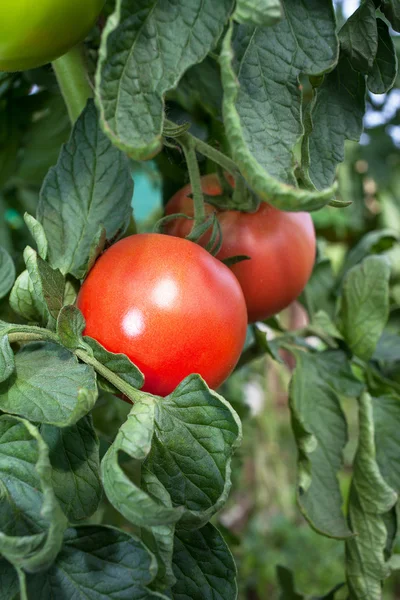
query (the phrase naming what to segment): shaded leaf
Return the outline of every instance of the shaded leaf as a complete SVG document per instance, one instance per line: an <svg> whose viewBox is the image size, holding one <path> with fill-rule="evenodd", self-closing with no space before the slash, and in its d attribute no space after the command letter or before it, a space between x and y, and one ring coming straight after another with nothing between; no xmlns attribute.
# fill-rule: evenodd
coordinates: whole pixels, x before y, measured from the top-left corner
<svg viewBox="0 0 400 600"><path fill-rule="evenodd" d="M377 94L381 94L385 93L391 89L395 83L397 72L397 56L395 47L387 25L383 20L378 18L377 20L378 34L378 48L376 57L372 68L368 77L368 87L370 91Z"/></svg>
<svg viewBox="0 0 400 600"><path fill-rule="evenodd" d="M385 553L387 537L384 515L390 511L397 501L397 494L384 480L377 465L376 458L372 401L370 396L365 393L360 397L359 414L359 443L353 467L353 478L350 490L349 505L349 522L351 527L357 535L346 542L346 573L350 597L372 600L380 600L382 596L382 582L389 575L390 569L385 560Z"/></svg>
<svg viewBox="0 0 400 600"><path fill-rule="evenodd" d="M36 422L64 426L74 424L91 410L97 397L96 377L92 368L83 364L79 364L75 356L60 346L50 343L31 343L24 346L15 356L15 372L4 382L0 384L0 406L1 410L22 416Z"/></svg>
<svg viewBox="0 0 400 600"><path fill-rule="evenodd" d="M47 572L27 577L27 587L29 598L57 598L57 600L105 600L150 600L157 598L168 600L165 596L152 593L147 587L154 577L156 568L152 556L138 539L124 532L106 526L82 526L66 530L64 545L54 565Z"/></svg>
<svg viewBox="0 0 400 600"><path fill-rule="evenodd" d="M0 299L4 298L8 293L13 286L16 274L15 267L12 258L4 248L0 246Z"/></svg>
<svg viewBox="0 0 400 600"><path fill-rule="evenodd" d="M346 538L353 535L347 525L342 512L342 498L337 477L343 461L342 453L347 441L347 425L339 400L340 395L358 396L363 386L354 378L345 354L339 350L327 351L316 354L310 354L292 349L296 359L296 366L290 387L290 406L292 418L292 426L298 449L298 501L301 511L314 529L326 536L336 538Z"/></svg>
<svg viewBox="0 0 400 600"><path fill-rule="evenodd" d="M366 74L372 69L378 49L378 34L376 16L375 17L376 9L374 0L365 0L353 14L348 19L340 30L339 38L342 52L346 55L354 69Z"/></svg>
<svg viewBox="0 0 400 600"><path fill-rule="evenodd" d="M398 433L400 426L400 398L397 396L383 396L385 397L372 398L372 403L374 426L376 456L376 460L381 474L387 483L399 494L400 492L400 441Z"/></svg>
<svg viewBox="0 0 400 600"><path fill-rule="evenodd" d="M324 259L316 264L312 274L302 294L300 300L307 310L308 314L312 318L321 310L325 312L329 317L333 318L335 314L336 306L335 294L337 285L330 260Z"/></svg>
<svg viewBox="0 0 400 600"><path fill-rule="evenodd" d="M173 568L177 581L172 590L172 596L174 600L237 600L236 569L234 561L229 549L219 531L212 524L208 524L202 528L193 531L177 530L175 537L173 560Z"/></svg>
<svg viewBox="0 0 400 600"><path fill-rule="evenodd" d="M16 313L28 321L47 323L48 317L47 307L46 306L43 298L38 298L35 292L33 284L29 274L28 270L24 270L17 278L11 291L9 301L12 308Z"/></svg>
<svg viewBox="0 0 400 600"><path fill-rule="evenodd" d="M345 276L350 269L358 264L368 256L375 254L383 254L393 248L395 244L399 242L399 235L394 231L387 229L381 229L376 231L372 231L363 236L361 239L347 254L338 279L338 283L341 284Z"/></svg>
<svg viewBox="0 0 400 600"><path fill-rule="evenodd" d="M10 345L9 340L7 335L0 338L0 383L6 381L11 375L14 371L15 367L14 354Z"/></svg>
<svg viewBox="0 0 400 600"><path fill-rule="evenodd" d="M377 256L369 256L361 264L351 269L344 280L340 311L341 327L344 338L355 355L365 360L369 360L373 354L379 339L387 322L389 313L389 288L390 266L386 258Z"/></svg>
<svg viewBox="0 0 400 600"><path fill-rule="evenodd" d="M47 447L36 428L30 422L6 415L0 418L0 545L0 551L3 556L17 567L32 571L48 567L54 559L61 548L62 538L67 522L56 500L51 481L51 470Z"/></svg>
<svg viewBox="0 0 400 600"><path fill-rule="evenodd" d="M82 335L85 325L85 321L83 316L79 309L73 305L64 305L58 316L57 323L57 333L63 345L67 348L73 350L80 347L84 347Z"/></svg>
<svg viewBox="0 0 400 600"><path fill-rule="evenodd" d="M69 141L62 149L57 165L50 170L44 182L41 192L37 216L44 229L49 245L48 259L52 268L60 270L63 274L70 273L79 279L86 273L93 240L102 224L105 228L109 239L113 238L117 233L126 229L130 219L133 184L127 158L113 146L99 128L97 114L94 104L90 101L76 123Z"/></svg>
<svg viewBox="0 0 400 600"><path fill-rule="evenodd" d="M382 0L381 7L382 12L384 13L386 17L390 22L392 26L395 31L400 32L400 4L398 0Z"/></svg>
<svg viewBox="0 0 400 600"><path fill-rule="evenodd" d="M91 417L87 416L74 425L62 429L49 425L41 425L40 432L42 437L48 447L52 471L51 479L54 492L65 514L70 522L77 522L90 517L96 510L100 501L102 493L100 480L99 443L93 426Z"/></svg>
<svg viewBox="0 0 400 600"><path fill-rule="evenodd" d="M302 145L302 163L304 178L310 185L322 190L333 183L336 173L337 165L344 160L344 145L346 140L359 141L363 128L363 119L365 111L366 82L364 76L353 68L348 58L342 54L335 69L326 75L322 84L314 92L314 97L307 109L304 120L305 128L305 134Z"/></svg>

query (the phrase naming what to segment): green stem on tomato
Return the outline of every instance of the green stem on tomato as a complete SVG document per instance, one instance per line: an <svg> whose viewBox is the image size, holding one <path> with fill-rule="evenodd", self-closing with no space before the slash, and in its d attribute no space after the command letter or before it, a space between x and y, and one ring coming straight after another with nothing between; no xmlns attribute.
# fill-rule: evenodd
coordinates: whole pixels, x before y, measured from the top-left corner
<svg viewBox="0 0 400 600"><path fill-rule="evenodd" d="M221 152L195 136L187 132L177 137L177 142L180 143L182 142L188 144L190 141L196 151L203 155L222 167L225 170L235 177L237 177L240 173L239 168L233 160ZM171 128L176 127L176 124L171 121L166 120L165 124Z"/></svg>
<svg viewBox="0 0 400 600"><path fill-rule="evenodd" d="M192 189L194 209L194 221L193 228L202 223L206 215L204 203L204 199L201 182L201 176L196 154L195 147L192 140L184 135L185 139L184 140L180 137L178 141L180 144L184 153L189 173L190 181Z"/></svg>
<svg viewBox="0 0 400 600"><path fill-rule="evenodd" d="M78 118L85 107L88 99L93 96L92 88L90 84L86 67L84 54L83 45L78 45L52 63L60 89L65 101L70 119L73 125Z"/></svg>
<svg viewBox="0 0 400 600"><path fill-rule="evenodd" d="M97 373L106 379L123 394L129 398L133 402L137 400L143 401L145 393L137 390L127 383L116 374L109 369L84 350L80 349L76 349L74 352L77 357L84 362L94 368Z"/></svg>

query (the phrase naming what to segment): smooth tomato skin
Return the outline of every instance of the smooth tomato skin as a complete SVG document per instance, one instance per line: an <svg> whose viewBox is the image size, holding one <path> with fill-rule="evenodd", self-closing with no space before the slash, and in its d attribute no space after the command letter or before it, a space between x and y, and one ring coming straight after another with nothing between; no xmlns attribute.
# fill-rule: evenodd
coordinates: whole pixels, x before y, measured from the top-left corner
<svg viewBox="0 0 400 600"><path fill-rule="evenodd" d="M223 237L223 243L217 258L221 260L238 255L246 255L251 259L233 265L231 269L240 282L245 297L250 323L267 318L281 311L297 298L304 288L312 272L315 259L316 243L314 226L310 214L303 212L287 212L281 211L263 202L256 213L247 213L236 211L220 211L218 215ZM191 191L190 186L186 186L169 201L166 207L166 214L183 213L193 216L193 201L188 195ZM192 226L192 221L181 218L166 224L166 233L180 237L186 237ZM204 193L217 197L222 191L216 175L207 175L202 180ZM210 234L206 234L199 242L203 245L207 244ZM208 212L217 210L209 205Z"/></svg>
<svg viewBox="0 0 400 600"><path fill-rule="evenodd" d="M39 67L61 56L86 37L96 20L105 4L105 0L0 0L0 71L19 71Z"/></svg>
<svg viewBox="0 0 400 600"><path fill-rule="evenodd" d="M83 283L76 303L87 321L84 334L97 339L108 351L126 354L141 370L145 377L144 391L161 396L169 395L185 377L193 373L199 373L211 388L216 388L229 376L239 359L246 337L247 317L245 301L239 283L229 269L200 246L186 240L161 234L138 234L126 238L113 245L99 258Z"/></svg>

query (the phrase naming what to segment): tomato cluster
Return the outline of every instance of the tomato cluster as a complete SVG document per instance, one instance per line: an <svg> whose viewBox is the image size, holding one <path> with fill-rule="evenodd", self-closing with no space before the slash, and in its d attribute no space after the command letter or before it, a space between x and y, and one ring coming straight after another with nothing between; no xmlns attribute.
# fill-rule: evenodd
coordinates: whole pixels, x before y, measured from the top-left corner
<svg viewBox="0 0 400 600"><path fill-rule="evenodd" d="M303 212L284 212L262 202L257 212L249 213L230 210L222 210L217 212L222 234L222 246L217 256L221 260L235 256L247 256L251 259L234 264L231 268L241 285L246 302L249 322L265 319L281 311L297 298L304 288L311 274L315 259L316 243L314 226L310 214ZM179 191L166 205L166 215L182 213L192 217L194 211L190 184ZM181 237L187 236L193 224L191 220L179 218L166 224L166 230L169 234ZM216 174L202 177L202 185L205 195L217 197L223 194L222 186ZM199 241L205 246L211 234L205 234ZM217 210L208 203L207 213Z"/></svg>
<svg viewBox="0 0 400 600"><path fill-rule="evenodd" d="M99 15L106 0L1 0L0 5L0 71L19 71L39 67L61 56L86 37Z"/></svg>
<svg viewBox="0 0 400 600"><path fill-rule="evenodd" d="M198 245L185 239L194 221L182 218L168 222L168 234L140 234L128 237L115 244L100 257L84 282L76 302L86 320L85 334L95 338L109 351L126 354L142 371L145 377L144 390L163 397L168 394L190 373L199 373L211 388L216 388L229 376L239 359L245 340L248 322L264 319L288 306L302 291L312 271L315 253L315 232L309 213L286 213L262 202L258 212L221 211L217 214L224 241L216 259L200 245L206 244L210 234L205 234ZM190 186L186 186L171 199L166 208L166 214L182 213L193 216L193 203ZM222 191L218 176L212 175L202 179L204 192L209 196L220 196ZM236 255L247 255L249 259L227 268L221 260ZM216 210L207 203L207 212Z"/></svg>

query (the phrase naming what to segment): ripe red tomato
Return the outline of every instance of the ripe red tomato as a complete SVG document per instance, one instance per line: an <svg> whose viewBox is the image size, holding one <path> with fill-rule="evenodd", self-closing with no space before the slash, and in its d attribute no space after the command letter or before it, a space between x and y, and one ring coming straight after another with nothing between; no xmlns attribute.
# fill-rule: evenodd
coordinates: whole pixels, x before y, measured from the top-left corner
<svg viewBox="0 0 400 600"><path fill-rule="evenodd" d="M211 388L216 388L229 376L237 362L245 341L247 322L246 306L240 286L230 270L201 247L187 240L160 234L139 234L125 238L109 248L97 261L84 282L77 299L77 305L86 319L85 335L93 337L111 352L126 354L142 371L145 377L144 390L163 397L171 392L190 373L199 373Z"/></svg>
<svg viewBox="0 0 400 600"><path fill-rule="evenodd" d="M314 226L310 214L303 212L284 212L262 202L259 210L253 214L230 210L218 212L223 238L222 248L216 257L222 260L237 255L246 255L251 259L235 264L231 268L241 285L246 301L249 323L265 319L282 310L298 297L305 286L311 274L315 259L316 243ZM187 195L192 192L189 184L171 198L166 207L166 214L182 213L193 216L193 200ZM166 232L171 235L185 237L191 229L193 222L187 219L181 218L166 224ZM218 196L223 193L217 175L208 175L202 178L202 185L204 193L210 196ZM210 236L209 232L199 241L202 245L206 244ZM217 210L209 204L206 207L208 213Z"/></svg>
<svg viewBox="0 0 400 600"><path fill-rule="evenodd" d="M50 62L65 53L87 36L103 6L106 0L0 0L0 70L7 71L18 71L34 68Z"/></svg>

